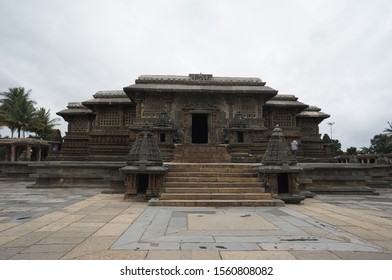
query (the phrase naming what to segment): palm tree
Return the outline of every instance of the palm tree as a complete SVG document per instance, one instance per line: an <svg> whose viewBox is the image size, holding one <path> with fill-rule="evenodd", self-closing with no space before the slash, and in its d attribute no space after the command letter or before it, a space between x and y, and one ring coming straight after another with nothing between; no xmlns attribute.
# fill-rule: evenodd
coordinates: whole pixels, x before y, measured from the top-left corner
<svg viewBox="0 0 392 280"><path fill-rule="evenodd" d="M387 140L388 145L390 145L391 147L392 143L392 123L388 121L389 128L384 129L384 133L385 131L388 137Z"/></svg>
<svg viewBox="0 0 392 280"><path fill-rule="evenodd" d="M384 133L385 132L389 135L391 135L392 133L392 123L388 121L389 128L384 129Z"/></svg>
<svg viewBox="0 0 392 280"><path fill-rule="evenodd" d="M20 138L20 134L22 130L26 131L31 127L35 112L35 101L32 101L29 96L32 90L25 91L24 87L19 87L17 88L10 88L8 92L0 93L1 98L0 101L0 123L10 128L12 137L15 130L18 132L18 138Z"/></svg>
<svg viewBox="0 0 392 280"><path fill-rule="evenodd" d="M32 128L31 129L32 132L35 132L38 137L45 139L49 138L55 131L55 126L58 126L57 121L59 121L59 118L50 119L50 110L51 109L47 110L44 108L40 108L36 110L36 111Z"/></svg>

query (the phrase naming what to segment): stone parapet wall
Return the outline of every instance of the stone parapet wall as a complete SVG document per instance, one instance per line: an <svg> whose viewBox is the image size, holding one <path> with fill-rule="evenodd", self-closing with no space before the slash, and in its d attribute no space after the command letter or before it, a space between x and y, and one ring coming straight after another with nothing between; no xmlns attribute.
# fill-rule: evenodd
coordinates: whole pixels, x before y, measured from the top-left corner
<svg viewBox="0 0 392 280"><path fill-rule="evenodd" d="M30 174L30 178L35 180L35 184L30 187L35 188L66 188L70 187L89 188L96 188L101 189L106 192L118 192L123 193L125 189L123 177L119 170L121 168L125 166L125 162L113 162L91 161L87 162L71 161L49 161L51 162L32 163L28 166L34 170L34 173Z"/></svg>
<svg viewBox="0 0 392 280"><path fill-rule="evenodd" d="M390 187L392 183L392 166L387 165L382 166L355 164L329 163L301 163L300 166L305 170L301 176L302 190L307 190L316 193L323 193L330 194L334 193L345 194L362 194L377 195L376 191L373 187L376 182L382 182L384 187Z"/></svg>

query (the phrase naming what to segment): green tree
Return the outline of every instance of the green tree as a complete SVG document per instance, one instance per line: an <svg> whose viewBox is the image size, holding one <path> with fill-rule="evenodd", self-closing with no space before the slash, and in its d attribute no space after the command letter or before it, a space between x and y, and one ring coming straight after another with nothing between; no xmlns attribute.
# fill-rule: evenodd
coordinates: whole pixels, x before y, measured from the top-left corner
<svg viewBox="0 0 392 280"><path fill-rule="evenodd" d="M362 147L358 153L361 154L370 154L374 153L374 150L370 147Z"/></svg>
<svg viewBox="0 0 392 280"><path fill-rule="evenodd" d="M355 147L349 147L351 148L347 148L346 153L348 155L355 155L359 154L357 152L357 148Z"/></svg>
<svg viewBox="0 0 392 280"><path fill-rule="evenodd" d="M371 149L376 153L380 154L381 153L392 153L391 136L386 134L378 134L377 136L376 134L370 142L371 142L370 150Z"/></svg>
<svg viewBox="0 0 392 280"><path fill-rule="evenodd" d="M336 155L342 155L343 153L343 151L341 149L341 144L339 140L338 139L335 139L331 140L331 141L333 145L334 153Z"/></svg>
<svg viewBox="0 0 392 280"><path fill-rule="evenodd" d="M56 132L55 128L58 124L59 118L57 118L51 119L50 114L50 110L51 109L47 110L46 109L41 107L42 108L40 108L36 110L31 129L32 132L35 132L38 137L49 140L55 133Z"/></svg>
<svg viewBox="0 0 392 280"><path fill-rule="evenodd" d="M10 88L8 92L0 93L1 98L0 101L0 123L8 127L11 131L12 138L15 131L16 130L20 139L21 131L28 131L32 125L35 114L35 103L30 97L31 90L26 91L22 86L17 88Z"/></svg>

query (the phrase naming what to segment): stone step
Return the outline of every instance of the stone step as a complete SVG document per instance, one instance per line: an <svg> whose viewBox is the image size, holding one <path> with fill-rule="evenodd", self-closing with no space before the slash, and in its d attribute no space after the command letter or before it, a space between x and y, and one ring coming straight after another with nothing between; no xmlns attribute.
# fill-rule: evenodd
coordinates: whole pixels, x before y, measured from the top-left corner
<svg viewBox="0 0 392 280"><path fill-rule="evenodd" d="M166 187L165 189L165 193L265 193L265 189L261 187L245 187L240 187L208 187Z"/></svg>
<svg viewBox="0 0 392 280"><path fill-rule="evenodd" d="M259 182L259 178L251 178L231 177L171 177L170 175L165 178L166 183L167 182L247 182L245 183L252 182Z"/></svg>
<svg viewBox="0 0 392 280"><path fill-rule="evenodd" d="M150 201L150 205L169 206L209 206L213 207L232 206L271 206L276 204L270 193L266 193L255 169L257 164L210 163L167 163L168 171L163 186L164 192L160 194L160 198Z"/></svg>
<svg viewBox="0 0 392 280"><path fill-rule="evenodd" d="M256 172L256 167L260 165L238 164L214 164L192 163L192 164L189 163L185 164L165 164L166 167L168 167L169 171L178 172L224 172L229 173L252 172Z"/></svg>
<svg viewBox="0 0 392 280"><path fill-rule="evenodd" d="M175 187L202 188L226 188L224 187L233 188L238 188L257 187L261 187L261 182L203 182L195 182L189 181L191 182L165 182L163 183L163 187L167 188L168 187Z"/></svg>
<svg viewBox="0 0 392 280"><path fill-rule="evenodd" d="M227 151L226 146L219 146L197 145L188 145L184 146L180 145L177 145L174 151L174 161L177 162L184 162L182 163L191 162L230 162L230 157Z"/></svg>
<svg viewBox="0 0 392 280"><path fill-rule="evenodd" d="M160 198L160 200L262 200L271 199L271 194L267 193L163 193Z"/></svg>
<svg viewBox="0 0 392 280"><path fill-rule="evenodd" d="M173 206L194 207L250 207L273 206L283 206L284 202L280 200L267 199L265 200L150 200L149 203L150 206Z"/></svg>
<svg viewBox="0 0 392 280"><path fill-rule="evenodd" d="M185 171L181 172L173 171L174 172L169 172L171 178L172 177L212 177L216 176L221 177L258 177L257 173L247 172L240 173L238 172L189 172Z"/></svg>

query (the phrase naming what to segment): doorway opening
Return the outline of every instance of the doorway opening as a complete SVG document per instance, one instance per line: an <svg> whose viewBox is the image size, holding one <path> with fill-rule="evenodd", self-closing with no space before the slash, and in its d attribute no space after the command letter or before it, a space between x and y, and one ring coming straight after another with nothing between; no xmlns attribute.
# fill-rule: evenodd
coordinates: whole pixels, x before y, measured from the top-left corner
<svg viewBox="0 0 392 280"><path fill-rule="evenodd" d="M289 177L287 173L281 173L277 175L278 185L278 193L289 193Z"/></svg>
<svg viewBox="0 0 392 280"><path fill-rule="evenodd" d="M242 132L238 132L238 143L243 143L244 141L244 133Z"/></svg>
<svg viewBox="0 0 392 280"><path fill-rule="evenodd" d="M197 144L207 144L208 142L208 114L198 113L194 113L196 114L192 114L192 143Z"/></svg>
<svg viewBox="0 0 392 280"><path fill-rule="evenodd" d="M140 194L145 194L147 190L149 183L149 175L147 174L137 174L138 183L137 188L137 193Z"/></svg>

